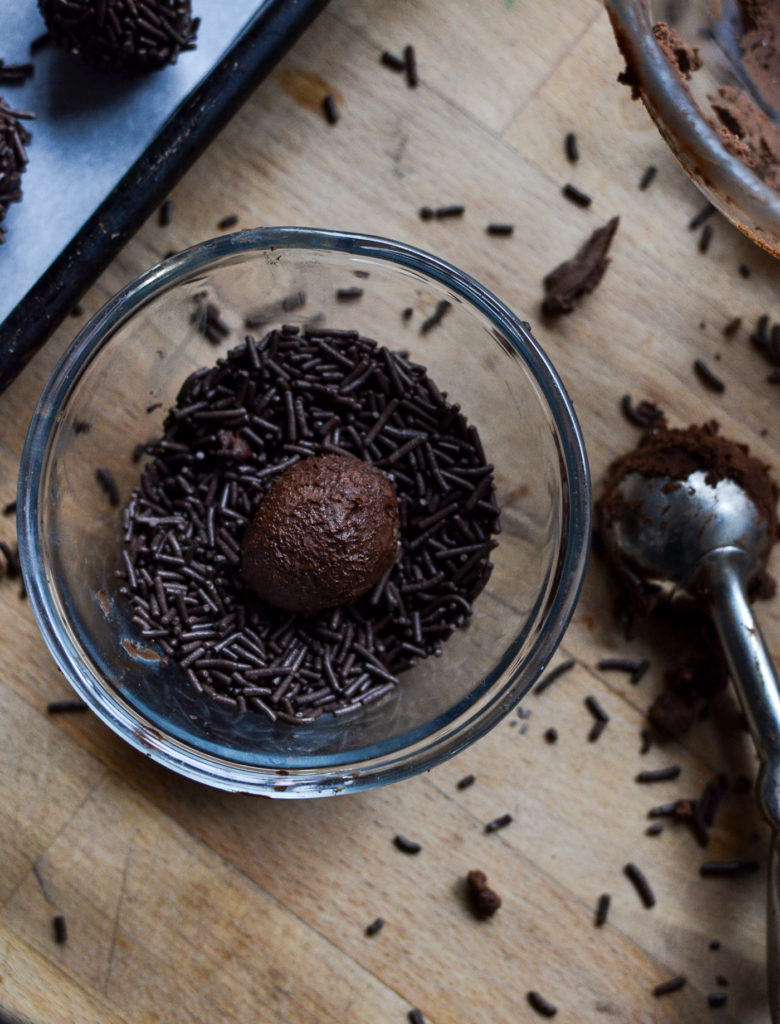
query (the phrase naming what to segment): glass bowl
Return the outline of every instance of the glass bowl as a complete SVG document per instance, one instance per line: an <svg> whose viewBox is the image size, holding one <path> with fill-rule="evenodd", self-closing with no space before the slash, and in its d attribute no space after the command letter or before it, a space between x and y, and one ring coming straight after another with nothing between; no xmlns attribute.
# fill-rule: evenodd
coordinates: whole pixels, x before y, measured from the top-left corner
<svg viewBox="0 0 780 1024"><path fill-rule="evenodd" d="M362 789L423 772L484 734L515 706L549 661L573 612L585 568L590 537L591 491L585 451L571 403L553 367L524 323L471 277L433 256L385 238L289 227L246 231L204 242L149 270L110 300L79 333L48 381L33 417L22 458L18 495L20 555L31 605L46 642L73 688L106 724L137 749L183 775L220 788L280 797L317 796ZM427 366L434 381L479 429L488 460L493 463L502 527L489 584L476 600L471 623L444 642L442 657L427 657L401 676L401 685L381 701L341 719L327 713L310 725L273 724L254 711L242 715L197 695L178 666L137 635L120 591L121 509L112 506L95 478L98 467L114 475L123 504L139 481L140 466L131 459L135 445L157 435L184 379L243 340L245 315L264 309L268 324L323 322L330 328L355 329ZM195 297L216 303L232 332L220 345L207 341L191 321ZM444 298L452 307L436 328L422 333L419 326ZM338 302L336 290L359 286L365 292L358 301Z"/></svg>
<svg viewBox="0 0 780 1024"><path fill-rule="evenodd" d="M770 107L741 65L738 40L740 16L736 0L605 0L617 41L646 109L684 170L719 211L752 240L776 256L780 254L780 194L724 146L709 99L723 86L737 86L751 99L758 116L771 118ZM684 84L653 36L652 27L658 21L667 21L686 43L699 49L703 64ZM777 111L773 122L778 126Z"/></svg>

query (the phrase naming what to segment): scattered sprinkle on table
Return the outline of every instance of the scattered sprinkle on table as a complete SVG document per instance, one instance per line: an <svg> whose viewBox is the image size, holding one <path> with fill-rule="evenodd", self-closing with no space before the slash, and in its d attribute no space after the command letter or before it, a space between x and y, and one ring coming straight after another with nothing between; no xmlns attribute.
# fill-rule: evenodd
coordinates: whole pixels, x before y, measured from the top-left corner
<svg viewBox="0 0 780 1024"><path fill-rule="evenodd" d="M554 727L550 727L545 731L544 736L545 741L549 744L553 744L557 742L558 738L558 732Z"/></svg>
<svg viewBox="0 0 780 1024"><path fill-rule="evenodd" d="M34 64L28 63L6 64L0 59L0 85L8 86L21 85L29 78L33 77L34 73Z"/></svg>
<svg viewBox="0 0 780 1024"><path fill-rule="evenodd" d="M639 182L639 189L644 191L647 190L654 180L657 174L657 167L653 165L649 165L645 170L642 175Z"/></svg>
<svg viewBox="0 0 780 1024"><path fill-rule="evenodd" d="M641 745L639 753L642 755L646 754L651 748L654 742L652 733L649 729L643 728L640 732Z"/></svg>
<svg viewBox="0 0 780 1024"><path fill-rule="evenodd" d="M680 765L674 764L661 769L647 770L640 771L635 777L635 782L643 784L675 780L681 773Z"/></svg>
<svg viewBox="0 0 780 1024"><path fill-rule="evenodd" d="M696 374L700 381L710 390L717 393L721 393L725 391L726 387L725 383L716 375L702 359L698 358L694 361L693 367Z"/></svg>
<svg viewBox="0 0 780 1024"><path fill-rule="evenodd" d="M631 682L636 683L640 682L650 666L650 660L646 658L639 661L625 658L603 658L597 664L597 668L602 671L618 671L627 673L630 677Z"/></svg>
<svg viewBox="0 0 780 1024"><path fill-rule="evenodd" d="M592 202L592 197L579 189L571 183L566 183L562 189L562 193L569 201L582 208L586 208L590 206Z"/></svg>
<svg viewBox="0 0 780 1024"><path fill-rule="evenodd" d="M88 709L87 704L81 700L73 699L68 700L62 700L49 702L47 706L47 712L50 714L62 714L83 712Z"/></svg>
<svg viewBox="0 0 780 1024"><path fill-rule="evenodd" d="M693 217L688 224L688 229L694 231L704 224L716 211L714 205L708 202Z"/></svg>
<svg viewBox="0 0 780 1024"><path fill-rule="evenodd" d="M420 334L426 334L432 329L440 323L451 308L451 303L447 299L443 299L438 302L434 312L420 325Z"/></svg>
<svg viewBox="0 0 780 1024"><path fill-rule="evenodd" d="M681 990L686 985L687 981L686 976L679 975L654 987L653 992L654 997L661 997Z"/></svg>
<svg viewBox="0 0 780 1024"><path fill-rule="evenodd" d="M410 1024L426 1024L422 1013L419 1009L415 1007L410 1010L408 1014L408 1017Z"/></svg>
<svg viewBox="0 0 780 1024"><path fill-rule="evenodd" d="M656 899L648 881L643 873L632 861L624 866L624 873L634 886L645 908L650 909L655 905Z"/></svg>
<svg viewBox="0 0 780 1024"><path fill-rule="evenodd" d="M487 225L486 230L487 234L493 236L511 236L514 231L514 225L510 223L491 223Z"/></svg>
<svg viewBox="0 0 780 1024"><path fill-rule="evenodd" d="M584 700L585 707L586 707L596 720L606 723L609 721L609 716L594 696L588 695Z"/></svg>
<svg viewBox="0 0 780 1024"><path fill-rule="evenodd" d="M406 67L406 63L403 58L389 51L385 50L380 54L380 62L386 67L396 72L403 72Z"/></svg>
<svg viewBox="0 0 780 1024"><path fill-rule="evenodd" d="M647 400L642 400L634 406L631 395L626 394L621 397L620 405L622 413L631 424L644 428L650 428L663 419L663 412L656 404Z"/></svg>
<svg viewBox="0 0 780 1024"><path fill-rule="evenodd" d="M239 220L238 214L229 214L221 219L218 223L217 226L219 230L227 230L237 224Z"/></svg>
<svg viewBox="0 0 780 1024"><path fill-rule="evenodd" d="M421 844L400 834L396 834L393 841L396 847L402 852L408 854L416 854L420 852L422 848Z"/></svg>
<svg viewBox="0 0 780 1024"><path fill-rule="evenodd" d="M611 900L611 896L607 893L603 893L599 898L596 909L595 918L594 922L596 927L602 927L607 921Z"/></svg>
<svg viewBox="0 0 780 1024"><path fill-rule="evenodd" d="M416 58L416 54L414 48L411 44L407 44L403 50L403 55L405 67L407 85L411 88L417 87L419 81Z"/></svg>
<svg viewBox="0 0 780 1024"><path fill-rule="evenodd" d="M362 297L364 290L356 286L351 287L339 288L336 292L336 299L340 302L347 302L354 301Z"/></svg>
<svg viewBox="0 0 780 1024"><path fill-rule="evenodd" d="M476 780L475 774L468 774L460 779L456 784L456 788L459 790L464 790L468 788L473 785Z"/></svg>
<svg viewBox="0 0 780 1024"><path fill-rule="evenodd" d="M365 929L365 933L368 937L372 937L378 934L384 926L385 922L383 918L377 916Z"/></svg>
<svg viewBox="0 0 780 1024"><path fill-rule="evenodd" d="M739 265L738 270L739 274L746 279L751 276L752 272L750 267L743 263Z"/></svg>
<svg viewBox="0 0 780 1024"><path fill-rule="evenodd" d="M664 830L664 825L660 822L654 822L645 829L645 834L649 837L656 837L662 834Z"/></svg>
<svg viewBox="0 0 780 1024"><path fill-rule="evenodd" d="M158 213L158 222L161 227L165 227L171 224L173 210L173 203L171 199L166 199L159 208Z"/></svg>
<svg viewBox="0 0 780 1024"><path fill-rule="evenodd" d="M714 992L708 994L707 998L708 1006L713 1009L725 1007L728 997L726 992Z"/></svg>
<svg viewBox="0 0 780 1024"><path fill-rule="evenodd" d="M754 873L761 867L757 861L750 859L738 859L729 861L713 861L705 862L700 865L699 871L700 877L736 877Z"/></svg>
<svg viewBox="0 0 780 1024"><path fill-rule="evenodd" d="M13 500L5 505L3 508L3 515L8 516L12 515L16 512L17 504L16 500Z"/></svg>
<svg viewBox="0 0 780 1024"><path fill-rule="evenodd" d="M725 337L730 338L734 336L739 330L742 324L742 318L739 316L735 316L728 321L724 326L722 332Z"/></svg>
<svg viewBox="0 0 780 1024"><path fill-rule="evenodd" d="M568 161L575 164L580 158L578 139L574 132L568 132L565 137L564 144L565 151Z"/></svg>
<svg viewBox="0 0 780 1024"><path fill-rule="evenodd" d="M505 813L485 825L484 829L485 833L492 833L509 825L513 819L511 814Z"/></svg>
<svg viewBox="0 0 780 1024"><path fill-rule="evenodd" d="M537 695L542 693L559 678L573 668L576 663L576 659L570 658L551 669L544 675L534 688L533 693Z"/></svg>
<svg viewBox="0 0 780 1024"><path fill-rule="evenodd" d="M325 118L329 125L335 125L339 120L340 115L334 98L330 93L323 98L322 105Z"/></svg>
<svg viewBox="0 0 780 1024"><path fill-rule="evenodd" d="M527 1000L530 1006L539 1014L547 1018L551 1018L555 1016L557 1012L557 1007L550 1002L537 991L529 991L527 994Z"/></svg>
<svg viewBox="0 0 780 1024"><path fill-rule="evenodd" d="M55 915L52 919L52 925L54 940L56 944L66 944L68 936L66 918L62 915Z"/></svg>
<svg viewBox="0 0 780 1024"><path fill-rule="evenodd" d="M706 223L702 229L698 244L698 249L700 253L704 254L708 251L713 235L713 225L710 223Z"/></svg>

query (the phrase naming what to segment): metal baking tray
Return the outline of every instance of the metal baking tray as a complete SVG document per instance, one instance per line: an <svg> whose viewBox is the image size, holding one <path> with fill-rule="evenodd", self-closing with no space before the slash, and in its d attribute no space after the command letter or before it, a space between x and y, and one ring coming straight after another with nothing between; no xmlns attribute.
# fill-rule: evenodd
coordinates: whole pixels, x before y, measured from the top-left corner
<svg viewBox="0 0 780 1024"><path fill-rule="evenodd" d="M36 120L26 124L34 137L27 148L29 162L22 181L24 199L10 206L5 219L6 239L0 250L0 392L12 380L126 242L311 21L328 3L322 0L193 0L193 14L202 18L195 49L181 54L176 64L140 79L123 80L88 70L75 56L47 47L35 56L35 76L20 87L0 87L9 106L36 113ZM29 44L46 30L35 3L0 0L0 59L10 63L29 61Z"/></svg>

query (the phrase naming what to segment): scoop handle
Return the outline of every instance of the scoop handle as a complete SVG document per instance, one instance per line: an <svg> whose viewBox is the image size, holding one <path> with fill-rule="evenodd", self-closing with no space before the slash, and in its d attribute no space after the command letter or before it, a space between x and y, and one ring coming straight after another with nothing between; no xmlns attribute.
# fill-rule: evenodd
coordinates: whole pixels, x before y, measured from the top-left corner
<svg viewBox="0 0 780 1024"><path fill-rule="evenodd" d="M747 600L744 583L746 562L744 553L738 549L723 549L709 559L697 581L705 587L710 604L710 611L721 641L734 685L756 746L761 765L757 786L757 793L761 806L773 829L768 877L767 910L767 972L771 1018L774 1024L780 1024L780 687L774 663Z"/></svg>

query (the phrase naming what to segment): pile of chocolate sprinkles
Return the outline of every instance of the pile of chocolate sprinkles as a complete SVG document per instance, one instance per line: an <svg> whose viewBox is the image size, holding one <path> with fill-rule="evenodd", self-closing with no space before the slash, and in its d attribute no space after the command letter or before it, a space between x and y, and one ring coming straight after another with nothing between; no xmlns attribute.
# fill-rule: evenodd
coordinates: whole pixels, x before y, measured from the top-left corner
<svg viewBox="0 0 780 1024"><path fill-rule="evenodd" d="M353 332L287 326L233 349L212 368L199 369L185 381L165 422L163 436L146 447L152 458L124 511L123 592L141 637L178 662L194 689L226 707L259 712L271 720L310 723L327 710L339 716L378 700L397 685L398 675L424 656L440 653L442 641L471 618L472 602L488 580L492 568L489 557L499 525L492 473L476 430L429 378L424 367ZM239 570L241 537L255 510L276 476L299 459L325 452L354 455L382 468L393 480L398 495L402 534L400 557L375 588L351 605L306 616L267 606L243 584Z"/></svg>
<svg viewBox="0 0 780 1024"><path fill-rule="evenodd" d="M38 0L50 39L57 46L80 56L86 64L100 71L132 76L157 70L175 62L180 52L194 48L200 19L191 17L191 0L61 0Z"/></svg>
<svg viewBox="0 0 780 1024"><path fill-rule="evenodd" d="M31 140L31 136L21 121L35 118L33 114L12 109L0 96L0 244L5 240L5 230L2 225L8 206L22 199L21 178L27 164L27 157L25 147Z"/></svg>

